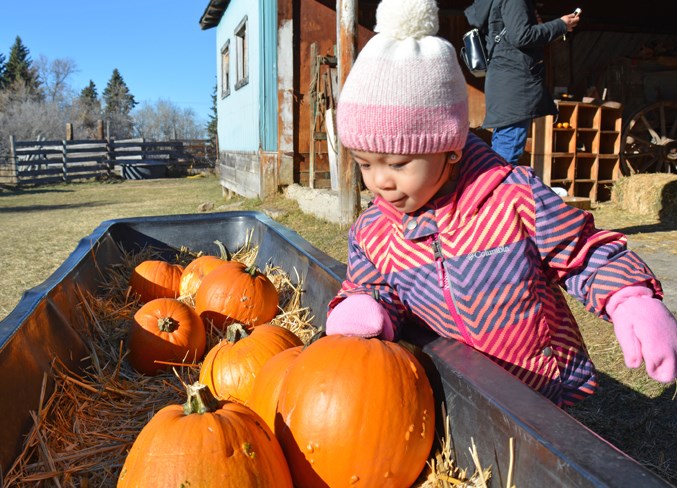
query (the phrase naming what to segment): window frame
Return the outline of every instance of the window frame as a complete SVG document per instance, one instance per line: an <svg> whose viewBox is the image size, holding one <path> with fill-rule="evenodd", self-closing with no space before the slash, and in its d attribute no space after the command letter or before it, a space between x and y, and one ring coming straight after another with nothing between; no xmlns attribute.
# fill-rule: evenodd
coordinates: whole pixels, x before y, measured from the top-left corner
<svg viewBox="0 0 677 488"><path fill-rule="evenodd" d="M230 39L228 39L223 46L221 50L221 99L227 98L230 94Z"/></svg>
<svg viewBox="0 0 677 488"><path fill-rule="evenodd" d="M248 16L245 15L234 31L236 48L235 57L235 90L237 90L248 84L249 74L249 49Z"/></svg>

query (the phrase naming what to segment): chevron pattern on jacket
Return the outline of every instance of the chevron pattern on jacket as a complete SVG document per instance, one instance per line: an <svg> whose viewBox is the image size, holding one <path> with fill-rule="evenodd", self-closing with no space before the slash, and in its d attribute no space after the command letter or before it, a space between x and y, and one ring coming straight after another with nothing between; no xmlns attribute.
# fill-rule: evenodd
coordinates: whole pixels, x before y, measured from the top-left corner
<svg viewBox="0 0 677 488"><path fill-rule="evenodd" d="M443 196L411 214L402 214L377 197L373 205L362 213L350 230L348 272L340 292L330 305L330 309L347 295L378 290L381 302L391 317L398 337L407 322L429 328L441 336L463 341L482 352L524 382L558 404L572 404L595 391L596 385L594 369L577 325L562 292L566 292L582 302L592 312L604 317L604 305L608 296L621 287L645 281L661 296L660 285L645 263L626 247L625 237L619 233L595 229L591 213L568 206L527 168L508 165L476 137L471 134L463 152L458 186L455 194ZM436 257L435 246L439 247L440 255Z"/></svg>

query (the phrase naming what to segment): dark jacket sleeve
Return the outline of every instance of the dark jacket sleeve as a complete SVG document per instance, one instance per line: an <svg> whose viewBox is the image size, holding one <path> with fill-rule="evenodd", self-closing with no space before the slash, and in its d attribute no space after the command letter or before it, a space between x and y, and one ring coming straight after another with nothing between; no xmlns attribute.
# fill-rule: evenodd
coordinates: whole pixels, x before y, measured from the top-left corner
<svg viewBox="0 0 677 488"><path fill-rule="evenodd" d="M464 10L464 13L470 26L475 27L486 34L490 9L492 5L492 0L475 0L471 5Z"/></svg>
<svg viewBox="0 0 677 488"><path fill-rule="evenodd" d="M506 31L505 39L515 47L520 48L542 47L566 33L566 24L560 18L544 23L537 23L535 11L531 9L530 3L522 0L506 0L501 3L501 14Z"/></svg>

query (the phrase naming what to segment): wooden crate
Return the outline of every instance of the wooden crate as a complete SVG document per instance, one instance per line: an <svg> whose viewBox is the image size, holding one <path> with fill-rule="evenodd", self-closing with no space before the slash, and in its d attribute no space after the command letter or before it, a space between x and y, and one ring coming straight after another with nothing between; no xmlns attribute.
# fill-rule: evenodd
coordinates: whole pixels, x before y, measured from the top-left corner
<svg viewBox="0 0 677 488"><path fill-rule="evenodd" d="M531 164L537 174L548 186L564 188L569 196L588 199L592 203L609 200L611 184L620 177L620 156L622 113L622 106L616 105L612 106L561 100L558 104L559 112L558 116L547 116L534 120L532 127L532 141Z"/></svg>

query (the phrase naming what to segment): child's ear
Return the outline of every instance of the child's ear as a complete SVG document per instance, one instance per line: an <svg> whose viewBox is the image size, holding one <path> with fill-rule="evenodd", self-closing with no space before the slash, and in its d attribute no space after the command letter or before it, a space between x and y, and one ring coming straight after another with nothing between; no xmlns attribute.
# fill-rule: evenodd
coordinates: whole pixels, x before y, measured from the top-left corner
<svg viewBox="0 0 677 488"><path fill-rule="evenodd" d="M448 153L447 157L447 161L452 164L457 162L461 159L462 153L461 149L456 151L452 151Z"/></svg>

